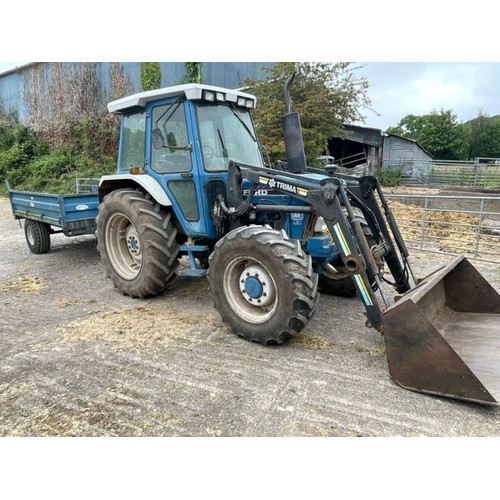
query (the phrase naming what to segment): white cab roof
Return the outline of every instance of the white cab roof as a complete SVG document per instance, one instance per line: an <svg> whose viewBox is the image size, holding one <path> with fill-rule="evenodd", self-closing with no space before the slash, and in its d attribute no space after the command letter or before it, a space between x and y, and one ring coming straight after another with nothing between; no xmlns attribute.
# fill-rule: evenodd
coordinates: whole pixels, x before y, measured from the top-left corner
<svg viewBox="0 0 500 500"><path fill-rule="evenodd" d="M236 102L238 97L242 97L256 101L255 97L249 94L236 90L232 90L219 87L201 84L197 84L191 83L143 92L135 94L110 102L107 106L109 113L122 113L131 110L144 108L148 102L170 97L182 96L189 100L195 100L202 99L202 92L205 90L224 93L226 102Z"/></svg>

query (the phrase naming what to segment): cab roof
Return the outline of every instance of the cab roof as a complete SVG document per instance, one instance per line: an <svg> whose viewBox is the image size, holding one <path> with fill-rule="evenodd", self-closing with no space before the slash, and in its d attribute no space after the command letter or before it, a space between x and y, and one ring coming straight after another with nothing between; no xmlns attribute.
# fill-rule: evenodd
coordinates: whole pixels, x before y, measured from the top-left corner
<svg viewBox="0 0 500 500"><path fill-rule="evenodd" d="M184 97L189 100L199 100L203 99L203 91L209 91L223 93L225 101L237 103L237 97L242 97L253 100L255 105L256 97L238 90L233 90L202 84L190 83L137 93L111 102L107 106L109 113L124 113L144 109L145 105L149 102L171 97Z"/></svg>

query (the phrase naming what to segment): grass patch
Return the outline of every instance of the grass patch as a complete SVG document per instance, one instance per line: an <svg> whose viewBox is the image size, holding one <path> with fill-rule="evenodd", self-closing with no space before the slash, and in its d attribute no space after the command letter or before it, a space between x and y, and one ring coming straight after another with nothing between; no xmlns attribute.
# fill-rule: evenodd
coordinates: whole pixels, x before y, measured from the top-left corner
<svg viewBox="0 0 500 500"><path fill-rule="evenodd" d="M289 342L290 345L297 346L302 348L315 349L325 349L332 348L335 344L335 343L325 338L318 335L307 333L299 333L291 338Z"/></svg>
<svg viewBox="0 0 500 500"><path fill-rule="evenodd" d="M33 293L38 291L45 286L39 277L35 276L25 275L20 275L17 279L11 280L5 283L0 283L0 292L12 292Z"/></svg>
<svg viewBox="0 0 500 500"><path fill-rule="evenodd" d="M357 352L361 353L365 353L378 356L384 356L386 355L386 351L385 346L377 347L367 347L359 345L355 345L354 348Z"/></svg>

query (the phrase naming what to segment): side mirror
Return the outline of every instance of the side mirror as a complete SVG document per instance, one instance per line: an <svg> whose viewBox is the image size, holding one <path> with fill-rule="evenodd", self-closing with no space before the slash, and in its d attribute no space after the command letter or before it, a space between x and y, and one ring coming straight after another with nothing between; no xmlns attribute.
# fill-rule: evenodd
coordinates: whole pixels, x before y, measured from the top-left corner
<svg viewBox="0 0 500 500"><path fill-rule="evenodd" d="M152 130L152 139L153 147L156 149L160 149L164 147L164 138L160 129L156 128L156 129Z"/></svg>

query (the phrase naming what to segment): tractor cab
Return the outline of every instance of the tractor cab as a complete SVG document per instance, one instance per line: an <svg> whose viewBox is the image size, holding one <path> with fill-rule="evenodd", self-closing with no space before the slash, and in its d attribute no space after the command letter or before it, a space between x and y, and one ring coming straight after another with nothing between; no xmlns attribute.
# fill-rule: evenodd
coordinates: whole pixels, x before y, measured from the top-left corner
<svg viewBox="0 0 500 500"><path fill-rule="evenodd" d="M162 205L172 207L180 226L180 231L195 237L213 239L217 236L210 214L217 196L226 192L227 171L230 161L256 166L264 166L250 112L255 106L255 97L243 92L198 84L186 84L168 88L139 93L109 103L108 110L121 115L121 129L116 176L106 176L101 182L101 189L106 195L106 184L110 186L119 178L121 183L130 182L144 188Z"/></svg>

